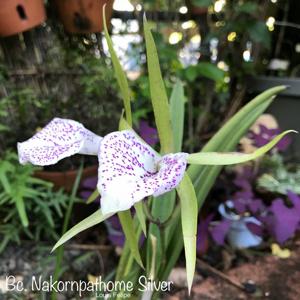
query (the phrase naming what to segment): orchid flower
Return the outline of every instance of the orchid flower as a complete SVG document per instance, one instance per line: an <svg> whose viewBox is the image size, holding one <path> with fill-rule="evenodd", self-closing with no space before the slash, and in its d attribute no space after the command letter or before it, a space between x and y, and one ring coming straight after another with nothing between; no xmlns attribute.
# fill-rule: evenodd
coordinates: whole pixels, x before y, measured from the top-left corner
<svg viewBox="0 0 300 300"><path fill-rule="evenodd" d="M148 145L144 142L131 130L110 133L103 138L94 134L78 122L71 120L55 118L40 131L36 133L33 137L24 142L18 144L18 148L19 160L21 164L30 163L41 166L54 164L66 157L79 153L79 154L98 155L99 162L98 179L97 187L101 195L101 207L103 214L112 213L129 209L137 202L151 195L158 196L167 192L175 188L180 182L183 177L186 167L188 154L184 153L169 154L162 156L158 154Z"/></svg>
<svg viewBox="0 0 300 300"><path fill-rule="evenodd" d="M251 154L206 152L190 154L181 152L177 153L169 153L162 156L147 144L132 130L127 130L110 133L102 138L88 130L81 124L72 120L56 118L28 140L18 144L19 160L21 164L30 163L41 166L54 164L62 159L75 154L97 155L99 160L98 179L97 187L101 197L101 208L104 215L130 209L136 203L151 195L156 197L170 191L178 186L183 178L187 163L214 165L222 165L240 163L253 159L263 154L273 147L288 131L281 134L268 144Z"/></svg>

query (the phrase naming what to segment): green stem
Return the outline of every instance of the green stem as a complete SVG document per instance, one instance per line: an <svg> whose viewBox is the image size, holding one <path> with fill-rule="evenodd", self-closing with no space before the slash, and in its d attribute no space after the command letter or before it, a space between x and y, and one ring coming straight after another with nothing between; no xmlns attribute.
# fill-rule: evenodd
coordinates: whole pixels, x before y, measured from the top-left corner
<svg viewBox="0 0 300 300"><path fill-rule="evenodd" d="M77 175L72 191L70 198L70 201L67 208L66 213L64 220L62 232L63 236L67 231L71 215L73 207L76 197L76 193L77 193L81 177L83 168L83 163L81 163L81 165L78 171ZM63 258L64 252L64 246L62 246L57 250L56 259L56 263L53 278L53 282L57 281L59 279L61 271L61 266ZM54 289L51 295L51 300L56 300L57 298L56 294Z"/></svg>

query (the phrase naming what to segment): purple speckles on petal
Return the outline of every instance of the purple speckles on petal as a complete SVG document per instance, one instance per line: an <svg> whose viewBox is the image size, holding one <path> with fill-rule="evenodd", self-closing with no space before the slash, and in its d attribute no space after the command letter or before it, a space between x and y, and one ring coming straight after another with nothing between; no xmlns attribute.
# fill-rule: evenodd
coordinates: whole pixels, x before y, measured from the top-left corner
<svg viewBox="0 0 300 300"><path fill-rule="evenodd" d="M135 203L150 195L158 196L171 190L176 187L182 178L186 167L186 159L188 154L182 153L165 155L164 157L160 157L151 147L146 144L132 131L124 131L120 132L115 132L105 136L102 142L99 157L99 177L98 188L102 196L101 201L101 207L104 214L128 209Z"/></svg>
<svg viewBox="0 0 300 300"><path fill-rule="evenodd" d="M28 162L37 165L49 165L57 163L59 160L77 153L93 155L97 155L99 150L100 144L102 138L89 131L81 124L75 121L65 119L55 118L41 130L38 132L31 138L24 142L18 144L18 148L19 160L22 165Z"/></svg>

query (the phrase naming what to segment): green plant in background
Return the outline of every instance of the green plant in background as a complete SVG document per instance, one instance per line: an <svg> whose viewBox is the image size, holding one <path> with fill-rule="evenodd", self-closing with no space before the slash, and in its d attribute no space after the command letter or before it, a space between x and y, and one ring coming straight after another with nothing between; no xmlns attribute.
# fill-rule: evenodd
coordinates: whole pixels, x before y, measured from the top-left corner
<svg viewBox="0 0 300 300"><path fill-rule="evenodd" d="M52 191L52 184L36 178L33 175L36 168L30 165L22 166L19 165L17 155L13 152L7 152L0 162L0 205L1 211L0 234L1 238L0 251L1 253L11 240L20 244L23 236L25 236L31 240L39 241L43 239L48 239L55 240L59 235L57 229L63 216L69 197L61 191Z"/></svg>
<svg viewBox="0 0 300 300"><path fill-rule="evenodd" d="M268 171L263 174L258 178L257 183L257 187L262 190L274 193L278 193L283 195L287 195L288 191L291 191L297 194L300 194L300 189L299 185L300 179L300 170L298 165L296 168L290 168L283 162L283 157L278 154L274 154L263 162L262 166L267 168Z"/></svg>
<svg viewBox="0 0 300 300"><path fill-rule="evenodd" d="M126 120L121 118L119 129L128 131L113 133L102 138L85 129L82 124L74 121L59 119L55 119L44 129L33 138L19 145L19 158L21 163L29 162L42 165L54 164L63 157L77 153L99 154L100 163L99 174L101 182L98 187L102 197L102 212L98 211L76 225L63 235L53 249L57 248L78 233L101 222L117 211L126 239L126 243L119 264L116 275L116 280L130 280L135 284L144 267L147 276L153 280L161 280L166 279L177 260L183 247L185 252L188 286L190 291L194 275L196 259L196 239L198 211L201 207L223 165L240 163L248 161L262 155L272 148L288 131L279 135L266 145L249 154L228 152L233 150L241 138L257 118L270 104L277 93L286 88L282 86L271 89L258 96L227 122L206 145L201 152L191 154L183 153L169 154L181 150L184 114L182 110L184 101L183 87L179 83L175 86L170 103L162 79L157 52L149 24L144 19L144 30L146 45L150 92L155 119L161 146L161 157L154 153L153 157L157 156L162 169L149 176L162 175L168 163L164 164L163 160L172 159L174 166L178 165L175 173L166 173L160 183L169 193L160 192L161 196L153 197L146 182L139 181L140 185L145 185L145 194L150 195L144 205L137 199L132 202L133 195L130 187L134 183L124 178L124 183L122 174L114 164L114 153L116 144L123 158L135 164L134 157L127 157L128 142L133 139L139 152L145 147L134 134L131 129L132 123L130 103L130 93L126 77L114 51L112 43L105 25L105 32L117 80L123 97ZM59 156L49 154L39 151L39 145L44 146L55 138L65 141L66 145L72 141L65 131L58 128L71 128L74 132L71 139L75 139L70 148L63 145L56 146L51 143L50 147L60 147ZM147 239L141 252L138 242L142 232L152 239ZM126 210L134 204L136 211L136 216L132 218L130 211ZM118 189L113 188L114 176L119 180ZM111 173L111 179L104 174L108 166ZM173 175L177 184L168 185ZM157 294L150 292L147 297L157 298ZM184 175L186 163L192 164ZM176 186L178 201L176 201L176 193L171 189ZM138 157L143 152L132 153ZM180 165L177 156L184 161ZM147 164L155 163L150 159ZM142 172L133 168L133 172ZM65 149L71 150L65 154ZM122 147L124 141L124 154Z"/></svg>
<svg viewBox="0 0 300 300"><path fill-rule="evenodd" d="M180 78L184 84L188 102L187 101L184 148L191 152L203 146L218 128L219 124L230 118L242 105L246 95L246 88L248 76L261 74L266 70L270 52L271 34L266 24L267 17L273 14L276 6L268 0L260 1L219 1L215 0L207 1L172 1L172 3L163 3L155 1L134 1L151 10L154 25L153 32L160 57L161 67L166 89L169 96L176 78ZM142 68L141 76L132 82L133 91L141 101L134 101L134 119L151 117L151 108L147 99L149 95L149 86L147 82L147 70ZM187 20L183 21L174 13L168 20L168 12L172 13L177 12L184 6L188 6ZM181 37L174 44L170 44L170 38L174 33ZM198 16L194 11L194 7L202 7L202 14ZM166 11L165 19L159 15L158 11Z"/></svg>

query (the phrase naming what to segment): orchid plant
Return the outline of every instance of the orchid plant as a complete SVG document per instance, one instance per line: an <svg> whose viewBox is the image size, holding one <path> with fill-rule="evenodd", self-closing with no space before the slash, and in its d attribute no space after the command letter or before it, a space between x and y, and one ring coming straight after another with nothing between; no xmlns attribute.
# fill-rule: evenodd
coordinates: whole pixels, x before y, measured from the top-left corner
<svg viewBox="0 0 300 300"><path fill-rule="evenodd" d="M137 135L132 128L131 103L131 95L126 76L119 62L104 21L105 34L116 76L123 97L126 118L121 117L119 131L110 133L103 137L96 135L76 121L56 118L28 140L17 145L21 164L30 163L37 165L51 165L66 157L76 154L97 155L99 162L97 190L91 195L91 201L101 195L101 208L90 216L70 229L55 245L54 250L80 232L103 221L117 213L125 235L126 241L116 274L116 280L125 279L135 282L142 269L146 269L146 275L152 280L165 279L178 258L184 243L188 286L190 292L195 271L196 259L196 240L198 211L215 178L223 165L242 163L256 158L264 154L279 142L291 130L280 134L267 144L250 154L227 152L233 150L239 139L255 120L267 107L272 101L274 96L285 87L279 87L271 89L259 96L250 103L220 130L212 140L201 152L189 154L181 151L183 127L184 105L184 95L182 83L178 82L175 86L169 102L165 89L159 65L158 56L149 23L144 17L144 26L151 98L161 149L159 154ZM143 257L140 253L139 244L142 231L147 238L144 246ZM133 218L130 210L134 206L137 215ZM224 150L224 153L215 152L217 149ZM178 197L174 196L176 188ZM181 230L176 229L181 225Z"/></svg>

